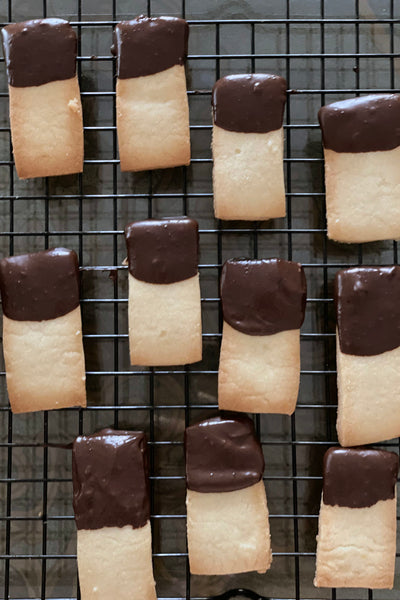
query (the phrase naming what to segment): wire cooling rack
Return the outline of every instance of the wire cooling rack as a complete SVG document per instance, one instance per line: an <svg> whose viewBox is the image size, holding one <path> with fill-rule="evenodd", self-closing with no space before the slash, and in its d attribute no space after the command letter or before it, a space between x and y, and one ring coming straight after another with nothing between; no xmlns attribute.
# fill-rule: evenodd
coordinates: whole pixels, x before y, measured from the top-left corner
<svg viewBox="0 0 400 600"><path fill-rule="evenodd" d="M398 263L397 243L389 242L344 246L326 240L321 139L316 116L320 104L372 91L398 90L400 2L396 0L149 0L0 0L0 20L4 23L43 16L58 16L70 19L80 37L78 67L81 85L85 127L85 169L83 175L20 182L15 173L10 142L7 89L4 65L0 69L0 254L9 255L61 245L76 249L81 263L83 324L87 372L88 408L15 416L9 412L3 364L0 369L0 593L7 599L79 599L75 557L76 545L71 500L71 452L56 446L69 443L78 433L92 432L106 425L145 429L150 439L154 566L159 598L181 600L219 596L225 600L233 596L287 600L389 600L398 598L398 591L316 590L312 583L315 559L315 540L321 485L322 456L327 447L337 442L335 427L336 399L335 349L332 280L339 266ZM266 575L249 574L226 577L189 576L185 532L183 432L185 425L209 415L217 406L217 375L221 325L218 280L222 261L235 256L288 258L304 263L308 284L307 314L301 337L302 366L299 402L294 417L268 415L255 418L266 457L265 479L268 497L274 558L272 568ZM109 51L114 23L139 14L185 16L190 24L188 79L193 160L190 167L142 174L120 174L115 124L115 64ZM134 219L185 213L198 220L200 228L204 361L188 367L162 368L131 368L128 361L127 318L127 271L121 264L125 256L123 227ZM210 95L213 82L224 74L257 71L285 75L290 90L285 123L286 151L287 218L262 223L220 222L213 220L210 147L211 129ZM396 440L384 444L396 448Z"/></svg>

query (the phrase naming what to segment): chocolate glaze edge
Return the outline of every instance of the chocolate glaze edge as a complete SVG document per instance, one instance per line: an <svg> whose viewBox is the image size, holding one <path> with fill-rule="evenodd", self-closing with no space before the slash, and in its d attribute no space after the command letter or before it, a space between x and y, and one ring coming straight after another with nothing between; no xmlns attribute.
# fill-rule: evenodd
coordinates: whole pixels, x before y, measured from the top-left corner
<svg viewBox="0 0 400 600"><path fill-rule="evenodd" d="M375 94L364 96L333 103L320 108L318 115L322 133L324 148L340 153L356 153L392 150L400 146L400 94Z"/></svg>
<svg viewBox="0 0 400 600"><path fill-rule="evenodd" d="M1 32L3 49L7 71L9 85L16 87L24 87L39 86L55 81L67 80L76 76L76 64L77 42L76 34L68 22L62 19L39 19L17 23L14 23L3 28Z"/></svg>
<svg viewBox="0 0 400 600"><path fill-rule="evenodd" d="M224 321L237 330L244 334L256 336L272 335L284 331L299 329L304 321L306 304L307 289L304 271L301 264L281 259L262 259L256 260L244 259L229 259L223 266L221 277L221 297Z"/></svg>
<svg viewBox="0 0 400 600"><path fill-rule="evenodd" d="M173 17L159 17L151 18L142 15L129 21L122 21L115 27L113 37L113 45L110 52L117 57L117 76L121 79L133 78L155 74L168 69L176 65L184 65L187 53L189 29L188 24L184 19Z"/></svg>
<svg viewBox="0 0 400 600"><path fill-rule="evenodd" d="M352 448L331 448L325 453L324 460L323 495L323 501L325 505L353 508L367 508L382 500L394 499L399 465L399 459L396 453L363 447L354 447Z"/></svg>
<svg viewBox="0 0 400 600"><path fill-rule="evenodd" d="M186 474L187 488L193 491L203 493L221 493L239 490L256 484L261 480L264 470L264 459L261 445L256 435L253 421L246 415L224 411L220 415L202 421L186 428L185 433Z"/></svg>
<svg viewBox="0 0 400 600"><path fill-rule="evenodd" d="M4 315L11 319L19 321L40 321L53 319L64 316L79 306L79 291L80 283L78 257L74 251L63 248L54 248L49 250L4 258L0 262L0 290Z"/></svg>
<svg viewBox="0 0 400 600"><path fill-rule="evenodd" d="M128 525L136 529L145 526L150 517L150 505L147 446L145 433L138 431L124 431L109 429L104 429L95 434L77 437L73 445L73 504L77 529L95 530L105 527L123 527Z"/></svg>
<svg viewBox="0 0 400 600"><path fill-rule="evenodd" d="M198 224L196 220L183 216L132 222L125 228L125 236L128 254L128 265L130 274L137 279L147 283L162 284L176 283L198 275Z"/></svg>

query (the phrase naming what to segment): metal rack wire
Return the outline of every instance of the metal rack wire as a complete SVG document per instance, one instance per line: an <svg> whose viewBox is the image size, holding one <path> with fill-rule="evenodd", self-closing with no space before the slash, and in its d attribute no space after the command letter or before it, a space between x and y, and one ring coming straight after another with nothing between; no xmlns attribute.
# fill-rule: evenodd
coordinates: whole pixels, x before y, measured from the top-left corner
<svg viewBox="0 0 400 600"><path fill-rule="evenodd" d="M196 0L0 0L0 23L43 16L68 17L79 34L78 72L81 83L85 123L86 154L84 175L33 182L20 182L14 173L7 109L7 86L3 67L0 74L0 251L3 256L62 244L77 250L82 270L82 302L88 382L88 407L33 415L12 415L8 407L3 366L0 375L0 593L6 599L79 599L76 572L74 526L72 515L70 457L68 451L57 447L83 432L91 432L104 425L142 427L148 432L151 451L152 515L154 562L159 598L187 599L243 597L294 600L318 599L387 600L397 597L395 592L315 590L312 585L323 451L335 442L335 327L332 309L332 279L338 267L364 263L398 263L398 250L396 241L345 247L327 241L322 174L323 162L316 113L320 104L361 93L397 89L400 0L347 1L307 0L238 0L234 1ZM271 571L264 575L253 574L227 577L191 577L188 568L185 534L183 428L215 409L221 318L218 290L219 269L226 258L239 255L258 257L280 256L304 263L309 289L306 321L301 335L302 355L301 387L298 407L293 417L265 416L255 418L266 456L266 484L270 511L274 560ZM189 168L135 175L120 175L115 124L115 65L108 50L114 23L139 13L186 16L191 28L188 64L188 79L193 159ZM127 290L124 257L123 226L132 219L184 213L198 219L200 228L204 358L201 363L186 367L141 369L129 367L127 339ZM290 89L285 124L287 217L270 223L217 222L212 217L210 92L215 79L230 72L276 72L286 77ZM242 587L255 592L238 592ZM397 440L384 445L397 446Z"/></svg>

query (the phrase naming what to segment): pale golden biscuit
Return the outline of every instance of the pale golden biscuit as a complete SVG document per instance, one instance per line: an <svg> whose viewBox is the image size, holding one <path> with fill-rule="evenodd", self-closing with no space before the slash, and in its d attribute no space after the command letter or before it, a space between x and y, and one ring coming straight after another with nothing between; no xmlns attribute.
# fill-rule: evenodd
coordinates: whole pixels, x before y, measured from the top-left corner
<svg viewBox="0 0 400 600"><path fill-rule="evenodd" d="M85 371L82 336L81 312L79 307L62 316L54 319L39 321L19 321L3 316L3 345L6 369L6 379L11 408L14 413L30 412L75 406L86 406Z"/></svg>
<svg viewBox="0 0 400 600"><path fill-rule="evenodd" d="M300 330L293 330L283 331L272 335L256 336L248 335L231 327L228 323L224 322L219 368L218 389L218 398L219 408L252 413L269 413L292 414L296 406L300 377Z"/></svg>
<svg viewBox="0 0 400 600"><path fill-rule="evenodd" d="M136 279L129 272L129 331L130 357L132 365L151 365L164 366L192 363L202 359L201 302L199 279L198 275L178 282L166 284L157 284L149 283Z"/></svg>
<svg viewBox="0 0 400 600"><path fill-rule="evenodd" d="M79 529L77 535L77 552L80 588L82 600L110 600L115 597L121 600L157 600L152 568L151 534L150 521L143 527L135 529L128 525L123 527L104 527L100 529L90 530Z"/></svg>
<svg viewBox="0 0 400 600"><path fill-rule="evenodd" d="M214 162L213 174L214 208L216 218L236 220L263 220L285 216L286 212L283 161L283 128L265 133L245 133L226 130L214 124L212 146Z"/></svg>
<svg viewBox="0 0 400 600"><path fill-rule="evenodd" d="M166 70L150 75L117 80L117 120L119 152L122 171L138 171L173 167L190 164L190 146L189 113L184 65L174 65Z"/></svg>
<svg viewBox="0 0 400 600"><path fill-rule="evenodd" d="M343 446L353 446L372 443L400 436L400 420L399 401L396 391L400 389L400 348L369 356L359 356L342 353L337 334L337 362L338 408L337 430L339 442Z"/></svg>
<svg viewBox="0 0 400 600"><path fill-rule="evenodd" d="M70 79L50 82L39 86L19 87L9 86L10 102L10 115L12 139L16 169L19 177L23 179L27 178L63 175L83 172L83 132L82 111L79 86L77 76Z"/></svg>
<svg viewBox="0 0 400 600"><path fill-rule="evenodd" d="M391 150L371 152L347 153L325 149L325 173L328 237L336 241L350 243L357 243L389 239L396 239L400 237L400 171L398 167L400 159L400 146Z"/></svg>
<svg viewBox="0 0 400 600"><path fill-rule="evenodd" d="M321 501L316 564L316 572L314 583L315 587L358 587L374 589L393 589L396 548L396 498L385 500L380 500L372 506L361 508L350 508L342 506L330 506Z"/></svg>
<svg viewBox="0 0 400 600"><path fill-rule="evenodd" d="M201 493L187 489L187 526L190 569L192 574L207 575L220 575L253 571L264 573L269 569L272 561L267 502L263 480L254 485L235 491L215 493Z"/></svg>

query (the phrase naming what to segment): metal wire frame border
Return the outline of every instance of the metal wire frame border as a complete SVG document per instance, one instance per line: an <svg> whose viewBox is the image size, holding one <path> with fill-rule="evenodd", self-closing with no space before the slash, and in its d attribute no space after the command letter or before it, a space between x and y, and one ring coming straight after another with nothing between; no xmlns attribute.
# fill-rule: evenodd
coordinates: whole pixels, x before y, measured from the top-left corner
<svg viewBox="0 0 400 600"><path fill-rule="evenodd" d="M216 52L207 55L197 54L189 55L188 61L203 59L214 60L216 80L220 73L220 61L224 59L250 59L253 72L256 59L278 57L285 60L288 85L290 89L290 59L320 59L320 89L291 89L288 97L286 130L287 150L286 166L287 184L287 228L271 229L255 226L240 228L227 226L219 221L216 229L200 230L200 235L217 234L218 260L216 264L200 265L200 269L219 268L222 262L222 235L231 234L249 235L252 242L254 259L258 257L258 233L286 234L288 239L287 259L292 259L295 234L310 233L321 234L323 242L323 263L308 263L305 267L322 269L324 298L308 298L308 303L323 303L324 331L320 333L302 333L302 339L320 338L326 355L329 339L336 334L327 331L327 311L330 298L328 292L328 269L351 266L347 264L328 263L326 228L292 229L292 199L305 196L324 201L324 194L317 192L296 193L292 191L291 166L296 163L323 162L320 158L293 158L291 152L291 132L298 129L319 127L316 123L291 124L290 94L320 95L322 105L327 94L345 94L354 95L371 92L387 92L395 90L394 59L399 56L395 51L393 26L400 23L394 16L394 0L389 1L390 17L360 20L359 0L354 0L355 18L325 18L325 0L319 0L321 15L311 18L291 18L290 0L285 0L285 17L273 19L188 19L190 26L214 25ZM152 217L152 199L167 197L182 199L182 210L186 215L188 198L210 198L212 193L187 193L186 169L184 167L182 193L162 194L154 192L152 176L149 172L147 193L135 194L118 194L117 171L118 167L115 112L115 88L109 92L98 91L82 92L82 96L101 97L110 95L113 99L113 125L108 127L85 127L85 131L113 131L113 159L85 160L85 164L111 164L113 172L113 193L105 195L84 193L82 176L78 175L78 193L71 195L50 194L47 180L44 196L16 195L14 191L14 165L10 140L9 160L0 160L0 166L9 167L10 182L8 195L1 198L9 204L9 230L0 234L9 238L9 253L13 254L15 236L41 236L47 249L50 236L77 235L80 265L82 261L84 236L103 234L113 235L113 265L81 267L85 271L99 271L124 269L118 265L117 240L123 232L117 228L117 200L123 198L148 198L148 216ZM13 442L13 416L8 407L2 406L0 410L8 413L8 440L0 445L7 448L7 477L0 480L6 487L6 515L0 521L6 521L6 540L5 553L0 556L5 562L4 598L9 599L10 560L34 558L42 561L41 600L49 600L46 591L46 560L59 558L76 559L75 555L52 555L47 552L47 521L73 519L69 516L52 516L47 514L47 483L67 481L61 478L48 478L48 414L43 412L43 444ZM191 374L216 374L217 372L182 367L178 370L158 369L119 371L118 366L118 340L128 336L118 331L118 304L128 300L119 298L118 283L115 279L112 299L83 299L82 303L101 302L113 304L114 334L86 334L87 338L112 338L114 349L114 369L109 371L88 371L88 376L106 375L113 377L114 403L108 406L89 406L86 410L108 410L113 412L114 424L118 428L119 411L128 410L149 410L150 429L151 471L154 464L153 447L165 445L179 445L180 442L155 442L154 437L154 411L185 407L185 422L189 421L189 409L217 408L216 405L190 405L189 378ZM270 518L294 519L294 551L273 554L293 557L295 566L294 595L281 600L306 600L301 593L299 557L316 555L299 551L298 519L316 519L318 515L299 514L297 483L302 480L320 480L320 477L301 476L297 474L297 447L304 445L328 446L337 443L329 439L330 423L327 419L327 440L296 440L296 414L291 419L291 439L287 441L262 441L263 445L290 445L292 458L292 476L265 477L266 480L283 479L292 482L293 499L292 514L272 514ZM42 515L37 517L11 517L11 485L17 481L41 483L43 492ZM38 520L43 522L41 554L13 556L10 551L12 520ZM43 478L22 479L12 478L12 449L21 446L43 448ZM20 199L45 200L44 231L34 233L17 231L14 227L14 206ZM384 56L391 62L391 88L383 89L360 88L359 66L360 58L380 58ZM154 377L171 373L184 375L185 398L184 405L154 406ZM83 199L107 198L112 201L113 227L109 230L89 231L83 229ZM78 230L52 231L49 226L49 201L55 198L78 199ZM327 89L325 85L325 60L330 58L352 58L355 62L355 87L343 89ZM120 375L146 375L150 379L149 402L145 405L118 405ZM220 54L220 27L229 24L251 26L251 53L237 54ZM278 54L261 54L255 52L255 26L259 24L285 25L286 34L285 52ZM354 25L356 48L354 53L325 53L325 26L331 24ZM390 51L386 53L360 53L360 27L372 24L388 25L390 29ZM301 25L320 25L320 53L291 53L290 26ZM110 0L112 19L104 21L82 21L82 0L76 0L76 19L70 22L80 33L83 27L113 27L117 22L117 0ZM235 597L246 597L252 600L267 600L250 590L236 589L217 596L212 600L228 600ZM78 34L78 74L80 78L83 61L112 61L112 56L82 56ZM322 404L298 404L298 410L317 409L325 410L335 407L327 386L328 395ZM302 370L302 376L335 376L335 369ZM154 501L152 496L151 519L184 519L185 515L164 515L154 513ZM192 599L190 587L190 571L186 563L186 600ZM202 298L203 303L218 303L219 321L221 326L222 316L218 298ZM210 95L212 90L188 90L189 95ZM13 21L13 0L8 0L8 23ZM83 432L83 409L79 409L78 433ZM398 263L397 243L393 242L393 263ZM358 250L358 265L363 263L363 252L361 244ZM47 0L42 0L42 16L47 17ZM196 158L191 163L210 163L210 158ZM153 556L187 556L187 553L166 554L158 553ZM191 126L191 130L210 129L210 125ZM152 15L151 0L147 0L147 15ZM181 14L185 17L185 0L181 0ZM217 334L203 334L204 338L222 336ZM10 132L10 128L2 127L0 133ZM373 600L373 592L368 590L368 600ZM332 589L331 598L336 600L336 591ZM8 93L0 93L0 98L6 98ZM152 476L152 480L169 478ZM259 419L255 420L259 432Z"/></svg>

